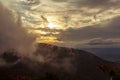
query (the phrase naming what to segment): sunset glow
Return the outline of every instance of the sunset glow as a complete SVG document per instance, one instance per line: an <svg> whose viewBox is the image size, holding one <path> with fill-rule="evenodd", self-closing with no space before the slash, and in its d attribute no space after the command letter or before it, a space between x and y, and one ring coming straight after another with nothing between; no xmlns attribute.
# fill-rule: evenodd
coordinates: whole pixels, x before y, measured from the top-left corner
<svg viewBox="0 0 120 80"><path fill-rule="evenodd" d="M48 28L53 29L57 27L58 26L52 23L49 23L48 26Z"/></svg>
<svg viewBox="0 0 120 80"><path fill-rule="evenodd" d="M104 1L95 0L95 3L94 0L92 0L89 4L89 1L85 0L10 0L4 1L6 0L0 0L3 4L4 5L14 12L15 15L19 14L21 18L22 24L23 26L24 24L24 28L27 29L28 33L32 33L36 38L36 42L55 43L55 42L60 43L61 40L66 45L70 43L74 45L78 44L88 43L83 41L87 41L102 39L104 40L105 39L109 41L109 39L112 41L119 39L116 32L120 32L112 29L111 28L111 24L117 24L115 25L119 24L114 22L118 22L113 20L116 20L120 21L117 19L120 15L119 0L108 0L104 2ZM113 37L114 35L118 37ZM106 33L107 31L107 35Z"/></svg>
<svg viewBox="0 0 120 80"><path fill-rule="evenodd" d="M53 36L49 37L43 37L37 38L36 42L41 43L58 43L59 41L55 38L57 37L51 37Z"/></svg>

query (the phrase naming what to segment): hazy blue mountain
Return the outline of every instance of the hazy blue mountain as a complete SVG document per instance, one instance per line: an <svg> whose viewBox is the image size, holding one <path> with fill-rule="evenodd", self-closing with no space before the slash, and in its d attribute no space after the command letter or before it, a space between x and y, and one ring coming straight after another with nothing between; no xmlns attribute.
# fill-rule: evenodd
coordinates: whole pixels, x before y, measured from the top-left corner
<svg viewBox="0 0 120 80"><path fill-rule="evenodd" d="M106 60L118 62L120 62L120 48L82 48L82 49L90 52L93 53L98 56Z"/></svg>

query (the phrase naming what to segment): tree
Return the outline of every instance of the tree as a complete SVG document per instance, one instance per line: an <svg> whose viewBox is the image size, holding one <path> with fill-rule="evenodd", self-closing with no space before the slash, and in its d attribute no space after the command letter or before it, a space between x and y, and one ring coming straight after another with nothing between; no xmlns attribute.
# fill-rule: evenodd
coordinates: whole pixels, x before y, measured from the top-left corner
<svg viewBox="0 0 120 80"><path fill-rule="evenodd" d="M17 52L13 49L11 49L7 51L2 54L1 57L2 58L7 62L9 63L13 63L17 61L19 58L17 55Z"/></svg>
<svg viewBox="0 0 120 80"><path fill-rule="evenodd" d="M120 80L120 68L119 67L111 66L113 67L102 64L98 64L97 67L99 69L105 73L106 73L110 75L110 80Z"/></svg>

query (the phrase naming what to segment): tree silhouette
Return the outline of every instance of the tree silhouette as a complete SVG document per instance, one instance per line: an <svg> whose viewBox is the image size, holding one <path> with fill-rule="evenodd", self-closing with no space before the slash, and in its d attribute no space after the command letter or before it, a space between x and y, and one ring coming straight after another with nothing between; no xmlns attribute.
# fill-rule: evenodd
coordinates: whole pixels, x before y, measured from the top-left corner
<svg viewBox="0 0 120 80"><path fill-rule="evenodd" d="M99 69L103 72L109 74L110 76L110 80L120 80L120 68L119 67L111 66L113 67L102 64L98 64L97 67Z"/></svg>
<svg viewBox="0 0 120 80"><path fill-rule="evenodd" d="M1 57L2 58L7 62L9 63L13 63L17 61L19 58L17 55L17 52L13 49L11 49L7 51L2 54Z"/></svg>

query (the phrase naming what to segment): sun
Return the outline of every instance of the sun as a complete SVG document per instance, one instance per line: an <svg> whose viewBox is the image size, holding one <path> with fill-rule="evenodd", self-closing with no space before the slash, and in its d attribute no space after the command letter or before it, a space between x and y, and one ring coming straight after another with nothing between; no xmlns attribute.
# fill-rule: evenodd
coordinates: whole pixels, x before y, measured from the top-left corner
<svg viewBox="0 0 120 80"><path fill-rule="evenodd" d="M52 29L56 28L56 25L53 23L49 23L48 26L48 28Z"/></svg>

